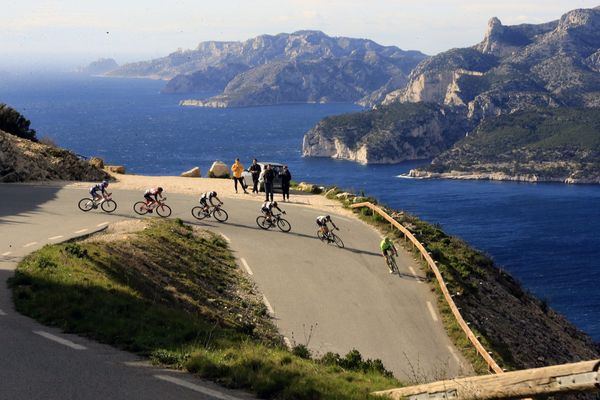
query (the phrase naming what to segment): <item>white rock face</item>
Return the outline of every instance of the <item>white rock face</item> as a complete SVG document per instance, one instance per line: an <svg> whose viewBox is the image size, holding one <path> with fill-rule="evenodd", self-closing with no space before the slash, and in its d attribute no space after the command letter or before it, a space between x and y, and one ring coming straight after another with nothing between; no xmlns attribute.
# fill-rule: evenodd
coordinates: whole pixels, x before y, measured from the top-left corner
<svg viewBox="0 0 600 400"><path fill-rule="evenodd" d="M201 176L201 172L199 167L195 167L191 169L182 173L180 176L185 177L199 177Z"/></svg>
<svg viewBox="0 0 600 400"><path fill-rule="evenodd" d="M322 135L305 135L303 141L303 156L314 157L325 157L350 160L365 164L368 162L367 151L366 145L362 145L356 150L352 150L339 139L326 137Z"/></svg>
<svg viewBox="0 0 600 400"><path fill-rule="evenodd" d="M219 160L215 161L215 163L214 161L209 170L209 177L222 178L229 176L229 169L227 165L223 162Z"/></svg>

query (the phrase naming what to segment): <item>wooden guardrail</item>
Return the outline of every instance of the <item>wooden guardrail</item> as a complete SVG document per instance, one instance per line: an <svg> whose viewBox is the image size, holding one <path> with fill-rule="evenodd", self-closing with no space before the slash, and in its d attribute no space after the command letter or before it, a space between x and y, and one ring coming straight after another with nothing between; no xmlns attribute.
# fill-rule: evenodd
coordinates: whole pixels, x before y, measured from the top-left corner
<svg viewBox="0 0 600 400"><path fill-rule="evenodd" d="M414 236L411 232L380 208L373 204L368 202L354 204L349 207L356 208L366 207L376 212L382 217L403 233L406 238L417 248L435 275L443 295L459 325L475 348L488 365L489 369L497 374L504 373L503 369L499 366L480 342L465 321L459 311L451 296L440 272L435 262L431 257L423 245Z"/></svg>
<svg viewBox="0 0 600 400"><path fill-rule="evenodd" d="M421 385L375 392L376 395L387 396L393 399L405 398L411 400L443 400L476 399L480 400L512 398L520 398L539 395L546 396L559 393L594 391L600 390L600 379L598 371L600 364L600 360L592 360L583 362L532 369L508 372L496 375L488 375L442 381Z"/></svg>

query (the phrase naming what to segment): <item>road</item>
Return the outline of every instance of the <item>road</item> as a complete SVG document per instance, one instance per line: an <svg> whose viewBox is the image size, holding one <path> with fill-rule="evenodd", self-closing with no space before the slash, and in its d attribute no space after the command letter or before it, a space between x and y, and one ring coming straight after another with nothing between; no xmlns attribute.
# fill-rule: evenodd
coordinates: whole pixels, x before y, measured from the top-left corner
<svg viewBox="0 0 600 400"><path fill-rule="evenodd" d="M407 253L397 258L401 276L388 274L378 250L379 233L358 219L331 214L347 247L341 249L325 244L315 238L316 227L314 221L319 211L305 206L289 204L282 205L293 228L290 233L260 230L255 222L259 206L258 202L235 199L226 200L225 208L231 217L224 225L212 220L199 222L191 219L190 211L197 199L188 195L168 194L168 204L173 208L173 215L225 235L240 264L258 285L281 333L293 344L306 344L316 355L331 351L343 354L356 347L367 358L378 358L402 380L451 377L463 372L464 362L447 337L434 304L436 300L428 285L424 283L415 260ZM189 375L167 372L146 366L136 356L43 326L14 312L8 291L4 285L0 289L0 370L7 385L0 386L0 399L75 398L119 398L214 398L201 392L205 386L210 390L222 390ZM96 210L86 213L79 211L75 204L88 193L81 189L44 186L2 184L0 190L0 280L6 280L23 256L46 244L93 232L112 222L136 217L131 207L140 197L138 192L122 191L113 194L120 207L111 215ZM176 378L192 384L186 387L173 383ZM240 397L244 394L224 391L228 395ZM70 342L59 343L62 337Z"/></svg>

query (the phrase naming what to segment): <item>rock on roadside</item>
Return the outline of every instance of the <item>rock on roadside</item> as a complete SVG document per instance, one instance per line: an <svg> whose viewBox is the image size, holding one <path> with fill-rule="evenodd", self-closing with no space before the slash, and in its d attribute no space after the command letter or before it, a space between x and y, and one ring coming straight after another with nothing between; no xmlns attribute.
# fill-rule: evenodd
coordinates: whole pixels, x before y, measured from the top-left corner
<svg viewBox="0 0 600 400"><path fill-rule="evenodd" d="M180 174L181 177L199 177L201 176L201 172L199 167L195 167L191 169Z"/></svg>
<svg viewBox="0 0 600 400"><path fill-rule="evenodd" d="M229 177L229 169L227 165L223 162L219 160L218 160L214 162L213 163L210 168L208 174L209 177L214 178L225 178Z"/></svg>

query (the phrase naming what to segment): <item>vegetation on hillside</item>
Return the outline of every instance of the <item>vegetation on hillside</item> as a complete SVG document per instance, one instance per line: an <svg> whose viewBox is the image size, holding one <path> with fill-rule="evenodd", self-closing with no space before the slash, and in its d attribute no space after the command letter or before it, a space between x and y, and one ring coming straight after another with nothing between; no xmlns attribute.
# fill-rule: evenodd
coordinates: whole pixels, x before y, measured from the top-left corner
<svg viewBox="0 0 600 400"><path fill-rule="evenodd" d="M180 221L149 220L145 229L135 232L111 233L83 240L45 247L23 259L10 283L17 310L46 324L57 326L68 332L84 335L149 357L157 363L175 368L182 368L231 388L249 389L262 398L295 399L367 399L372 391L401 386L378 360L364 360L357 351L352 351L345 356L329 353L318 359L311 359L309 350L301 343L290 351L284 347L258 292L237 267L234 258L221 236L185 225Z"/></svg>
<svg viewBox="0 0 600 400"><path fill-rule="evenodd" d="M8 105L0 103L0 130L22 138L34 141L37 141L35 130L30 128L30 121L23 116L17 111Z"/></svg>
<svg viewBox="0 0 600 400"><path fill-rule="evenodd" d="M563 180L570 176L583 176L589 179L600 176L600 114L594 109L553 108L522 111L485 120L472 134L457 143L453 148L437 157L428 169L440 173L452 171L483 172L502 172L512 175L538 175L547 179L557 178Z"/></svg>

